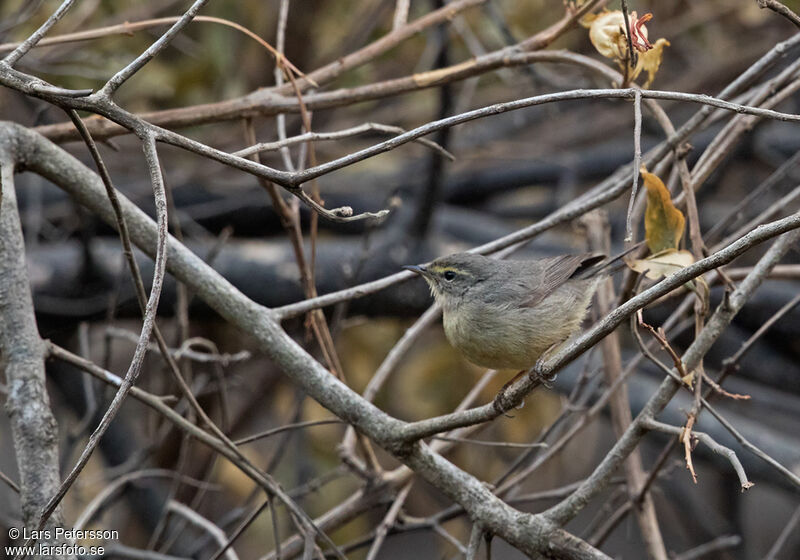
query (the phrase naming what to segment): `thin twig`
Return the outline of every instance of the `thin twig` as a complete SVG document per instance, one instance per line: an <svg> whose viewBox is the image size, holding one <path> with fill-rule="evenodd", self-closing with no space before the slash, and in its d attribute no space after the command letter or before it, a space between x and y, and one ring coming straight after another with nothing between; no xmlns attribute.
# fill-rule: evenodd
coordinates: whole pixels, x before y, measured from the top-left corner
<svg viewBox="0 0 800 560"><path fill-rule="evenodd" d="M65 16L67 12L74 4L75 0L65 0L54 13L32 34L27 39L21 43L9 54L4 58L2 62L10 67L15 65L16 62L40 42L48 31L59 21Z"/></svg>
<svg viewBox="0 0 800 560"><path fill-rule="evenodd" d="M401 28L407 24L410 4L410 0L396 0L395 6L395 10L392 21L392 31L395 31Z"/></svg>
<svg viewBox="0 0 800 560"><path fill-rule="evenodd" d="M88 461L103 435L118 412L140 372L147 349L147 344L154 328L158 304L160 298L166 267L166 256L168 219L164 186L155 146L155 139L151 136L144 136L142 142L149 169L158 220L158 239L156 249L156 257L151 291L145 308L142 331L129 367L122 384L117 391L112 401L100 422L91 435L87 444L73 468L43 510L37 528L41 530L59 503L76 479Z"/></svg>
<svg viewBox="0 0 800 560"><path fill-rule="evenodd" d="M511 448L524 449L537 448L548 448L548 443L518 443L499 441L484 441L458 437L446 436L433 436L433 439L481 446Z"/></svg>
<svg viewBox="0 0 800 560"><path fill-rule="evenodd" d="M634 98L634 144L633 175L631 193L627 212L626 223L626 233L624 241L627 243L633 242L632 219L634 204L637 196L641 163L641 135L642 121L641 98L641 91L637 89ZM630 36L628 39L630 45Z"/></svg>
<svg viewBox="0 0 800 560"><path fill-rule="evenodd" d="M680 427L673 426L649 419L643 420L643 427L650 430L657 431L677 436L682 440L687 439L685 434L690 431L692 436L707 445L713 452L726 458L731 464L739 479L741 490L744 491L752 487L753 483L749 481L739 460L734 451L718 443L707 434ZM691 461L687 458L687 465L691 468ZM692 471L695 483L697 482L695 473ZM691 456L687 451L687 457Z"/></svg>
<svg viewBox="0 0 800 560"><path fill-rule="evenodd" d="M702 404L715 418L742 446L781 473L784 477L796 487L800 489L800 477L789 469L782 465L748 440L737 430L718 412L709 404L707 400L702 399Z"/></svg>
<svg viewBox="0 0 800 560"><path fill-rule="evenodd" d="M656 99L689 102L729 110L734 112L789 122L800 122L800 115L785 113L773 110L735 103L712 96L671 91L643 90L637 87L618 89L600 89L572 90L535 96L504 103L495 104L431 122L371 147L360 150L324 164L293 174L289 181L290 185L297 185L379 154L438 130L454 126L485 117L548 103L582 99L633 99L639 96L646 99Z"/></svg>
<svg viewBox="0 0 800 560"><path fill-rule="evenodd" d="M379 556L380 550L387 535L389 530L395 523L398 516L413 485L413 481L408 481L402 488L395 497L394 501L376 530L374 541L367 554L366 560L376 560Z"/></svg>
<svg viewBox="0 0 800 560"><path fill-rule="evenodd" d="M109 79L98 93L100 97L108 98L126 81L145 66L152 59L170 44L170 43L186 25L188 25L199 11L209 0L195 0L191 7L163 34L149 47L135 59Z"/></svg>
<svg viewBox="0 0 800 560"><path fill-rule="evenodd" d="M737 535L724 535L716 538L708 542L675 556L673 560L696 560L707 556L712 553L739 546L743 539Z"/></svg>
<svg viewBox="0 0 800 560"><path fill-rule="evenodd" d="M167 511L178 514L186 519L194 525L203 529L214 538L219 545L224 548L228 540L224 532L219 527L190 508L179 502L172 500L167 505ZM238 556L232 548L227 548L224 553L228 560L239 560Z"/></svg>
<svg viewBox="0 0 800 560"><path fill-rule="evenodd" d="M628 54L626 62L625 76L629 75L630 69L635 68L637 63L637 55L634 49L631 34L632 29L629 18L629 12L626 0L621 0L621 9L625 26L625 34L627 42L627 52Z"/></svg>
<svg viewBox="0 0 800 560"><path fill-rule="evenodd" d="M312 421L308 421L284 425L279 427L254 434L234 441L235 445L240 445L267 438L280 433L290 430L303 428L322 425L338 424L342 424L341 420L337 418L331 418L333 419L328 419Z"/></svg>
<svg viewBox="0 0 800 560"><path fill-rule="evenodd" d="M246 157L258 152L275 151L292 145L304 143L310 141L319 141L336 140L370 132L375 132L385 134L401 134L408 131L400 127L375 123L364 123L357 126L337 131L324 133L320 132L309 132L272 142L263 142L235 152L231 155ZM424 138L415 140L438 153L442 156L452 161L456 159L454 155L436 143Z"/></svg>
<svg viewBox="0 0 800 560"><path fill-rule="evenodd" d="M767 8L783 16L795 25L800 28L800 17L798 15L785 5L777 0L757 0L758 6L762 9Z"/></svg>
<svg viewBox="0 0 800 560"><path fill-rule="evenodd" d="M0 470L0 479L11 488L14 492L18 494L20 493L20 489L18 485L4 473Z"/></svg>
<svg viewBox="0 0 800 560"><path fill-rule="evenodd" d="M226 541L209 560L218 560L224 553L225 555L235 541L252 523L258 516L272 501L271 499L267 499L250 513L234 531L232 535ZM280 543L277 533L275 542ZM275 512L271 509L274 523L274 518Z"/></svg>
<svg viewBox="0 0 800 560"><path fill-rule="evenodd" d="M765 557L764 560L776 560L781 550L788 540L791 535L795 533L797 527L800 522L800 505L795 510L791 517L779 536L775 541Z"/></svg>

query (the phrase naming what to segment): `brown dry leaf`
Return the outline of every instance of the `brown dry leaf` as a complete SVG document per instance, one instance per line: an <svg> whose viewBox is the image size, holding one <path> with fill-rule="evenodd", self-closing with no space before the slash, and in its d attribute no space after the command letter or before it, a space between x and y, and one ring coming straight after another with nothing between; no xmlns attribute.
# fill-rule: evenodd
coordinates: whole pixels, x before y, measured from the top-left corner
<svg viewBox="0 0 800 560"><path fill-rule="evenodd" d="M659 177L648 172L643 165L641 172L647 192L647 202L645 216L645 228L647 245L653 255L669 249L677 249L683 234L685 223L685 218L681 211L676 208L672 202L669 191Z"/></svg>
<svg viewBox="0 0 800 560"><path fill-rule="evenodd" d="M653 48L639 55L633 78L634 79L643 71L648 72L648 78L643 87L647 88L651 85L660 66L663 58L663 52L665 47L670 46L670 42L664 38L660 38L653 44Z"/></svg>
<svg viewBox="0 0 800 560"><path fill-rule="evenodd" d="M655 280L668 276L694 263L694 258L690 252L686 250L678 251L674 249L669 249L643 259L632 259L627 262L628 266L633 270L640 273L645 273L646 277L650 279Z"/></svg>

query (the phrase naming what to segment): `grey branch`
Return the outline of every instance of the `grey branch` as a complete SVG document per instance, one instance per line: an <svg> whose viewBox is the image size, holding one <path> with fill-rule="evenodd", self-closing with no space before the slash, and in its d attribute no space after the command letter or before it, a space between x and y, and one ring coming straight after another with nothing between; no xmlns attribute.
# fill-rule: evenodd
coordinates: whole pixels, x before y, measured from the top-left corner
<svg viewBox="0 0 800 560"><path fill-rule="evenodd" d="M263 142L233 153L233 155L240 157L247 157L256 153L279 150L286 147L311 141L322 141L342 139L369 132L376 132L388 135L402 134L408 131L400 127L375 123L365 123L354 127L327 133L317 132L309 132L274 142ZM427 139L421 138L416 141L433 150L449 160L454 161L456 157L436 143Z"/></svg>
<svg viewBox="0 0 800 560"><path fill-rule="evenodd" d="M746 490L753 486L753 483L749 481L741 463L733 450L718 443L707 434L692 430L692 436L697 438L714 452L722 456L730 462L739 479L742 491ZM672 426L652 419L647 418L643 420L643 427L652 431L658 431L679 437L683 434L684 429L676 426Z"/></svg>
<svg viewBox="0 0 800 560"><path fill-rule="evenodd" d="M61 20L76 0L65 0L54 13L31 35L1 61L8 66L12 66L36 45L57 22Z"/></svg>
<svg viewBox="0 0 800 560"><path fill-rule="evenodd" d="M142 68L168 45L186 25L188 25L194 17L209 0L196 0L192 6L181 17L178 21L174 24L140 55L129 64L118 72L111 78L108 81L98 93L103 97L109 97L126 81Z"/></svg>
<svg viewBox="0 0 800 560"><path fill-rule="evenodd" d="M168 511L180 515L189 521L194 525L201 528L211 535L219 545L223 546L227 543L227 538L224 532L216 525L187 506L172 499L168 505ZM227 560L239 560L237 555L231 546L225 551L224 555Z"/></svg>
<svg viewBox="0 0 800 560"><path fill-rule="evenodd" d="M20 480L19 485L23 521L27 527L35 527L42 509L58 488L60 479L57 423L50 406L45 384L44 349L39 336L25 261L24 241L17 207L14 183L15 162L13 141L7 136L0 139L0 187L2 191L2 205L0 209L0 351L5 363L5 377L8 388L6 403ZM67 543L62 539L56 540L54 528L65 524L61 508L57 508L46 527L50 535L41 541L50 546Z"/></svg>

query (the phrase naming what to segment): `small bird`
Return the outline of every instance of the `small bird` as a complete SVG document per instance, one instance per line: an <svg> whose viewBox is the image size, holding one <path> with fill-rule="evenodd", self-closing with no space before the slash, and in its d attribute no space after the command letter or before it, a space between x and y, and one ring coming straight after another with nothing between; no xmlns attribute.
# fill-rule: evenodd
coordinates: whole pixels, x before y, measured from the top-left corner
<svg viewBox="0 0 800 560"><path fill-rule="evenodd" d="M449 342L474 364L494 369L529 370L550 349L562 343L579 330L598 285L607 273L604 255L596 254L566 255L529 260L498 260L471 253L456 253L436 259L428 265L403 266L419 275L427 282L436 301L442 307L444 330Z"/></svg>

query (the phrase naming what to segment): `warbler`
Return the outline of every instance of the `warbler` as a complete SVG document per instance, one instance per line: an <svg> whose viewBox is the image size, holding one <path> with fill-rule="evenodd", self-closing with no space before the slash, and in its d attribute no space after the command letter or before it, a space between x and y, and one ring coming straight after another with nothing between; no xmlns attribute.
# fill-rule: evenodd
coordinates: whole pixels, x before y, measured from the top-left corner
<svg viewBox="0 0 800 560"><path fill-rule="evenodd" d="M418 274L427 282L435 299L442 309L444 330L449 342L471 362L477 365L494 369L529 370L550 349L562 343L579 330L599 283L606 275L608 262L601 264L606 256L599 254L564 255L533 260L498 260L471 253L457 253L439 258L427 265L416 265L402 267Z"/></svg>

